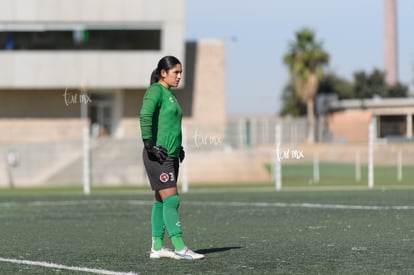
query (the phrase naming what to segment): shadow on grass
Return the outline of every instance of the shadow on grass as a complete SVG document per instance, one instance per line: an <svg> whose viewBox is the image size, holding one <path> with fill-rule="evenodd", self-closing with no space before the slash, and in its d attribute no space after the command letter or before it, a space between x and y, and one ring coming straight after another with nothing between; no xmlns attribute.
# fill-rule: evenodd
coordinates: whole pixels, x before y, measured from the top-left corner
<svg viewBox="0 0 414 275"><path fill-rule="evenodd" d="M235 247L225 247L217 248L201 249L196 251L197 253L206 254L222 252L235 249L239 249L243 247L237 246L233 246Z"/></svg>

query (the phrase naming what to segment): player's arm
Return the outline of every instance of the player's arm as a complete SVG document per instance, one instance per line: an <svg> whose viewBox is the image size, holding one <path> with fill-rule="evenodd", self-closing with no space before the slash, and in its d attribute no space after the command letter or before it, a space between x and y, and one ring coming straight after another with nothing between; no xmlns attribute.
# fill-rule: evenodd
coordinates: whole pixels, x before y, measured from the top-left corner
<svg viewBox="0 0 414 275"><path fill-rule="evenodd" d="M148 89L145 94L143 100L142 106L140 112L140 121L141 135L143 140L148 139L152 139L153 119L154 114L156 113L159 108L161 104L161 95L162 91L157 87L152 86Z"/></svg>
<svg viewBox="0 0 414 275"><path fill-rule="evenodd" d="M140 113L140 120L141 134L144 144L145 149L151 154L155 156L161 164L165 160L167 156L167 150L160 146L156 146L153 141L153 121L153 117L159 109L161 104L161 95L162 91L156 87L152 87L145 93L142 106Z"/></svg>

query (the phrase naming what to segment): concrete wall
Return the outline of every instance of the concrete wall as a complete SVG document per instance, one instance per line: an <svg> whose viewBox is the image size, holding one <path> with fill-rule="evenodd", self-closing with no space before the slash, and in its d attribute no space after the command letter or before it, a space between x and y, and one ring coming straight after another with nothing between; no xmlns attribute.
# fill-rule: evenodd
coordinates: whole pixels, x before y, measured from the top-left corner
<svg viewBox="0 0 414 275"><path fill-rule="evenodd" d="M218 40L209 40L197 42L197 55L195 69L194 88L195 92L192 112L193 114L192 118L199 123L214 124L221 124L225 123L226 117L226 113L225 106L226 102L225 97L225 47L223 42Z"/></svg>
<svg viewBox="0 0 414 275"><path fill-rule="evenodd" d="M150 28L161 29L161 51L131 51L125 52L109 51L0 51L0 88L8 89L13 88L21 89L46 88L73 88L83 86L90 88L142 88L148 86L148 72L152 71L160 57L169 54L184 56L185 47L184 36L184 0L154 0L150 1L138 0L1 0L0 5L0 30L5 30L43 28L47 29L54 28L79 28L91 26L106 26L131 27L139 29L146 29Z"/></svg>
<svg viewBox="0 0 414 275"><path fill-rule="evenodd" d="M35 118L26 118L24 119L0 119L0 144L15 143L31 143L51 141L78 140L82 139L82 124L80 119L76 118L58 118L53 120L49 119Z"/></svg>
<svg viewBox="0 0 414 275"><path fill-rule="evenodd" d="M328 125L329 130L334 140L338 141L355 142L368 141L368 126L371 120L371 111L365 110L346 110L344 111L336 112L328 115L326 120Z"/></svg>
<svg viewBox="0 0 414 275"><path fill-rule="evenodd" d="M65 91L47 90L40 91L32 90L22 90L4 91L0 91L0 143L19 142L31 142L80 139L82 135L80 115L80 104L75 104L66 105L63 95Z"/></svg>

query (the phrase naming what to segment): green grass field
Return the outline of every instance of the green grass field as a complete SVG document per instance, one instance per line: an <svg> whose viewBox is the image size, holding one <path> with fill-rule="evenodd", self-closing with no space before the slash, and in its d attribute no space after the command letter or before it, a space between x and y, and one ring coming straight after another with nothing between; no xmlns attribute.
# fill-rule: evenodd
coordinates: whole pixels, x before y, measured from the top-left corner
<svg viewBox="0 0 414 275"><path fill-rule="evenodd" d="M414 274L414 199L414 189L404 189L344 191L313 190L276 192L271 188L246 188L242 190L234 187L218 189L191 189L190 193L181 195L181 205L180 210L185 239L189 247L207 255L202 261L180 261L169 259L149 260L149 251L151 242L150 217L152 193L134 190L95 192L89 197L75 192L28 192L0 190L0 274L124 274L129 271L133 274ZM54 265L48 267L44 266L46 262ZM168 240L166 246L172 246Z"/></svg>
<svg viewBox="0 0 414 275"><path fill-rule="evenodd" d="M305 163L283 164L282 167L282 180L285 186L308 186L312 185L327 186L368 186L368 170L367 165L361 165L360 172L360 181L356 181L355 172L355 164L327 163L321 162L319 168L319 182L314 182L313 178L314 168L312 163ZM376 165L374 169L374 178L376 186L414 186L414 166L402 166L402 177L400 182L398 179L397 174L398 174L396 166L384 166Z"/></svg>

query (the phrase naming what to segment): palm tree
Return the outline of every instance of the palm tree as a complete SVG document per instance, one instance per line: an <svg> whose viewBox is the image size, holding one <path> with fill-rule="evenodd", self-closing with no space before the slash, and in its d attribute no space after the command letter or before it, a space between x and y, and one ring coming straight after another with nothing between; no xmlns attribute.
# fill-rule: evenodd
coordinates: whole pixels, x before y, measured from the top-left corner
<svg viewBox="0 0 414 275"><path fill-rule="evenodd" d="M315 33L310 29L304 28L297 32L296 33L296 40L290 44L289 52L284 57L284 62L289 68L294 86L299 98L307 107L307 116L309 125L307 139L308 143L314 143L315 131L314 100L318 87L319 81L323 74L323 70L322 67L329 62L329 54L324 51L322 47L322 43L315 41Z"/></svg>

